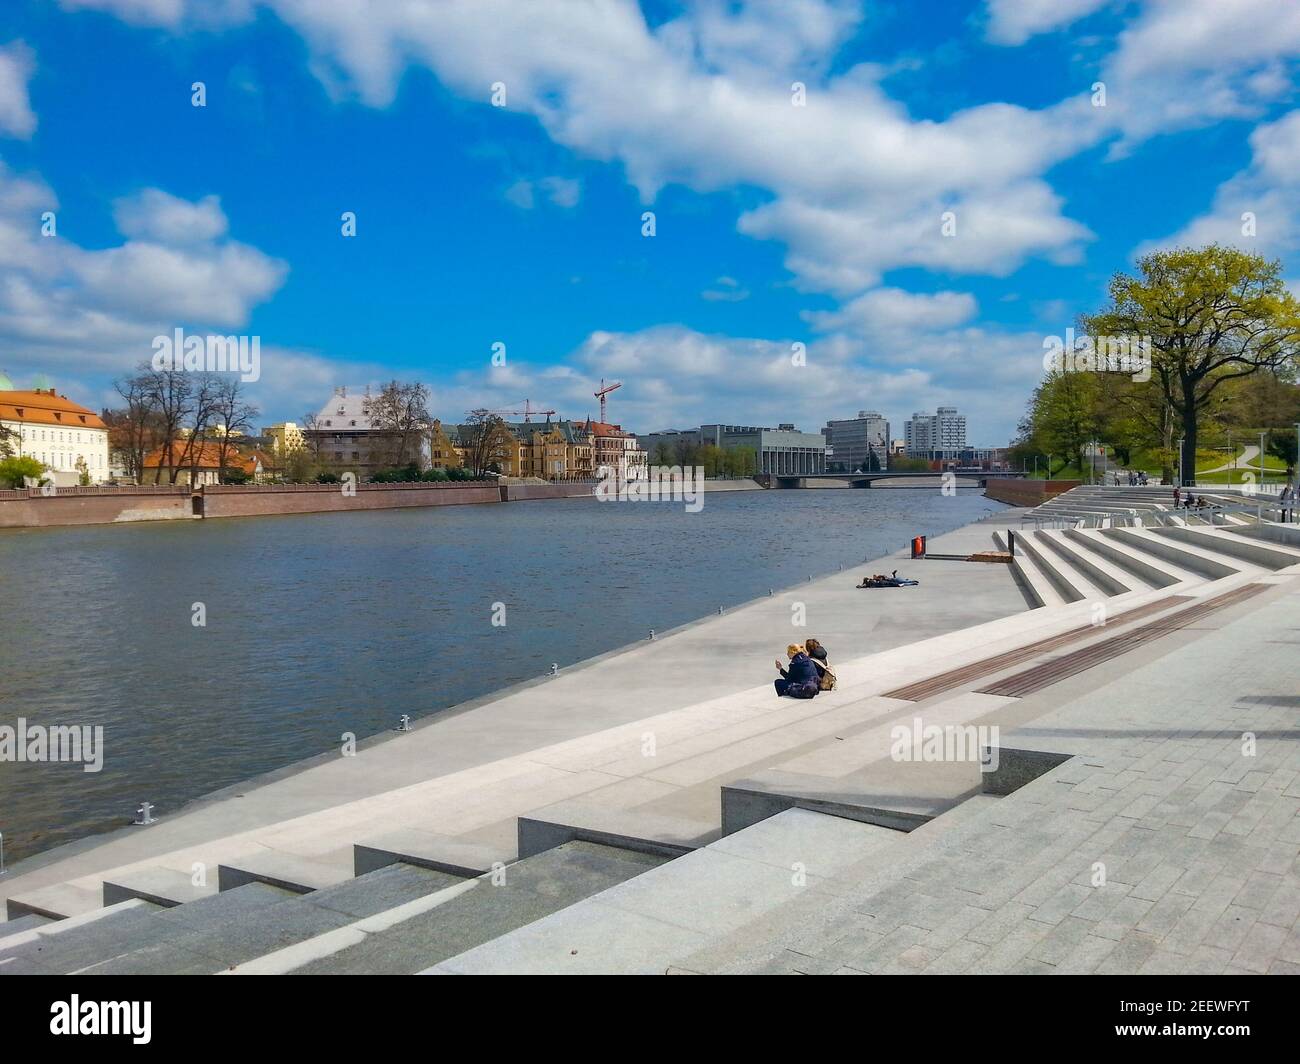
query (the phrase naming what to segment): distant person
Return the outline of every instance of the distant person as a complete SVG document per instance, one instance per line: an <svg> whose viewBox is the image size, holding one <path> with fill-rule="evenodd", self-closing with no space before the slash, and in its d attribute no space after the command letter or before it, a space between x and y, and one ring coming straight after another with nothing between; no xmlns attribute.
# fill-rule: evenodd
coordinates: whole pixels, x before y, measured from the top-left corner
<svg viewBox="0 0 1300 1064"><path fill-rule="evenodd" d="M829 663L826 649L816 639L810 638L805 641L806 651L818 672L820 690L826 691L834 689L836 682L836 676Z"/></svg>
<svg viewBox="0 0 1300 1064"><path fill-rule="evenodd" d="M810 699L816 696L820 688L818 671L802 645L792 644L787 647L787 654L790 660L788 669L782 666L778 658L775 664L782 677L773 682L777 695L803 699Z"/></svg>
<svg viewBox="0 0 1300 1064"><path fill-rule="evenodd" d="M1281 523L1288 523L1296 495L1295 491L1290 484L1285 484L1279 496L1279 502L1281 506Z"/></svg>
<svg viewBox="0 0 1300 1064"><path fill-rule="evenodd" d="M1181 499L1181 490L1180 486L1175 486L1173 493L1174 507L1176 509L1180 507Z"/></svg>

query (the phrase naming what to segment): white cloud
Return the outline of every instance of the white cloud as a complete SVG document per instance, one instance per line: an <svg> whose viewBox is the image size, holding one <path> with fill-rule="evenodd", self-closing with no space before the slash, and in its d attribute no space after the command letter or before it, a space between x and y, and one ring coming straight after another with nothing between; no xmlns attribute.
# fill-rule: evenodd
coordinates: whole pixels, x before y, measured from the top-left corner
<svg viewBox="0 0 1300 1064"><path fill-rule="evenodd" d="M228 223L217 196L211 195L192 203L157 189L145 189L136 195L119 199L114 203L114 219L120 232L129 237L153 241L167 245L183 245L209 242L226 234Z"/></svg>
<svg viewBox="0 0 1300 1064"><path fill-rule="evenodd" d="M803 316L819 331L845 330L869 337L884 333L897 335L900 331L925 332L951 328L969 321L977 312L977 302L969 293L946 291L931 293L914 293L895 288L879 288L864 294L836 311L828 312L808 312Z"/></svg>
<svg viewBox="0 0 1300 1064"><path fill-rule="evenodd" d="M35 61L32 51L19 40L0 48L0 133L24 139L29 138L36 129L37 120L30 103L28 84L35 70Z"/></svg>
<svg viewBox="0 0 1300 1064"><path fill-rule="evenodd" d="M1272 256L1300 249L1300 110L1293 110L1276 121L1258 126L1250 136L1252 159L1249 166L1218 187L1210 209L1170 236L1142 243L1137 254L1157 249L1218 243ZM1246 230L1249 221L1253 233Z"/></svg>
<svg viewBox="0 0 1300 1064"><path fill-rule="evenodd" d="M743 5L703 0L653 30L634 1L521 5L510 0L452 0L359 6L291 0L263 0L309 43L312 68L333 91L352 90L373 107L391 103L401 71L414 62L426 66L453 90L486 106L493 83L505 84L508 109L534 115L556 142L596 160L619 162L647 203L669 182L706 192L745 185L769 191L773 200L741 222L756 237L797 241L787 261L805 287L858 292L891 267L919 265L1002 275L1031 255L1070 256L1088 231L1061 215L1061 203L1039 179L1045 169L1093 143L1105 130L1080 99L1043 111L990 103L958 112L941 121L913 120L878 85L882 70L868 65L828 74L830 59L861 19L861 5L843 0L757 0ZM968 211L971 239L948 247L928 240L938 212L951 207ZM843 228L874 232L884 223L889 235L840 263ZM526 183L510 188L513 203L536 202L539 189ZM792 106L791 82L807 84L807 106ZM552 203L577 202L575 188L549 190ZM175 20L169 7L158 20Z"/></svg>
<svg viewBox="0 0 1300 1064"><path fill-rule="evenodd" d="M97 372L110 375L126 372L151 353L152 337L178 327L235 329L247 325L253 307L269 298L283 283L288 267L251 246L225 238L225 218L214 198L191 203L152 189L117 204L115 213L133 238L105 249L86 249L61 236L42 236L42 212L58 210L55 194L36 176L18 176L0 163L0 344L6 351L7 370L50 374Z"/></svg>
<svg viewBox="0 0 1300 1064"><path fill-rule="evenodd" d="M704 300L712 302L741 302L750 297L750 292L734 278L727 276L719 276L715 281L713 286L702 291L701 296Z"/></svg>
<svg viewBox="0 0 1300 1064"><path fill-rule="evenodd" d="M1120 151L1154 134L1207 125L1225 119L1255 118L1292 89L1287 65L1300 56L1300 4L1267 0L1147 0L1139 17L1121 32L1115 52L1104 63L1101 78L1107 85L1107 106L1099 109L1107 121L1124 131Z"/></svg>
<svg viewBox="0 0 1300 1064"><path fill-rule="evenodd" d="M532 182L521 179L511 185L504 194L507 201L524 210L532 210L535 204L534 188Z"/></svg>
<svg viewBox="0 0 1300 1064"><path fill-rule="evenodd" d="M109 13L131 24L177 28L188 21L206 25L220 25L241 22L250 17L256 0L60 0L60 4L66 11L91 10Z"/></svg>
<svg viewBox="0 0 1300 1064"><path fill-rule="evenodd" d="M534 209L538 195L544 196L552 205L564 208L571 208L577 205L581 196L581 182L576 179L569 179L557 176L549 176L535 182L523 179L517 180L505 192L505 198L514 205L525 210Z"/></svg>
<svg viewBox="0 0 1300 1064"><path fill-rule="evenodd" d="M1002 45L1020 45L1035 35L1061 29L1105 6L1111 0L988 0L989 23L987 29L988 39Z"/></svg>

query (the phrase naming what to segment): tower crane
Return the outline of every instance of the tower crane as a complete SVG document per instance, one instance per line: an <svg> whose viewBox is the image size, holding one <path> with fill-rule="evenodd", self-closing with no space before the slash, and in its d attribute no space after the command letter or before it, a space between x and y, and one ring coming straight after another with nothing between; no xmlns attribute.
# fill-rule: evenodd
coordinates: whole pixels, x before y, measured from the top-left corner
<svg viewBox="0 0 1300 1064"><path fill-rule="evenodd" d="M607 387L602 377L600 389L593 394L600 400L600 421L606 424L606 396L613 391L621 387L621 382L613 382Z"/></svg>

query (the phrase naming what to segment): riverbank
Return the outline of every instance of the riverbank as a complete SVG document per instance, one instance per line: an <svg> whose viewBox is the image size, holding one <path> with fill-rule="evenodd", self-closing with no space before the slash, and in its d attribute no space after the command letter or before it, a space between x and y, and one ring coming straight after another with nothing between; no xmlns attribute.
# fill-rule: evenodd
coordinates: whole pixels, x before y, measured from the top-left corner
<svg viewBox="0 0 1300 1064"><path fill-rule="evenodd" d="M47 851L19 864L0 883L0 898L89 876L120 865L153 860L175 850L207 851L215 869L224 839L233 834L274 835L280 822L306 817L330 819L330 810L361 802L385 802L384 795L467 773L484 772L484 808L463 842L500 851L514 847L514 803L547 804L529 787L497 794L493 764L514 759L531 760L531 751L592 736L766 683L775 673L771 660L791 641L816 635L839 661L881 652L1023 611L1027 606L1007 567L944 561L908 562L902 549L854 568L797 584L628 645L461 704L413 723L411 733L382 733L362 742L355 758L327 753L219 791L180 810L156 809L160 822L149 829L128 828ZM694 818L700 798L716 805L716 792L695 788L676 805L670 798L678 789L661 781L637 784L664 816ZM977 522L931 540L932 549L955 553L989 548L995 524ZM853 586L865 571L920 569L921 585L894 593L861 591ZM67 896L88 906L99 899L74 891ZM553 769L539 768L542 780L561 778ZM561 789L542 787L542 795L558 796ZM998 522L1015 518L1010 510Z"/></svg>
<svg viewBox="0 0 1300 1064"><path fill-rule="evenodd" d="M60 487L48 495L38 488L0 490L0 528L38 528L77 525L342 512L582 498L592 497L595 483L534 483L504 481L482 482L414 483L339 485L205 485L193 490L182 485ZM706 492L766 490L752 479L704 481Z"/></svg>

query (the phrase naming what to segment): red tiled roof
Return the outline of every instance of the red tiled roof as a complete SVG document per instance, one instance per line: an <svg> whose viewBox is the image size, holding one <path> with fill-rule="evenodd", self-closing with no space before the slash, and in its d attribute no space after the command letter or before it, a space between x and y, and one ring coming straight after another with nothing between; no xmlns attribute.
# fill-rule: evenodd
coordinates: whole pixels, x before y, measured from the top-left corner
<svg viewBox="0 0 1300 1064"><path fill-rule="evenodd" d="M59 426L69 428L106 429L103 421L93 411L55 393L53 389L0 391L0 420Z"/></svg>

